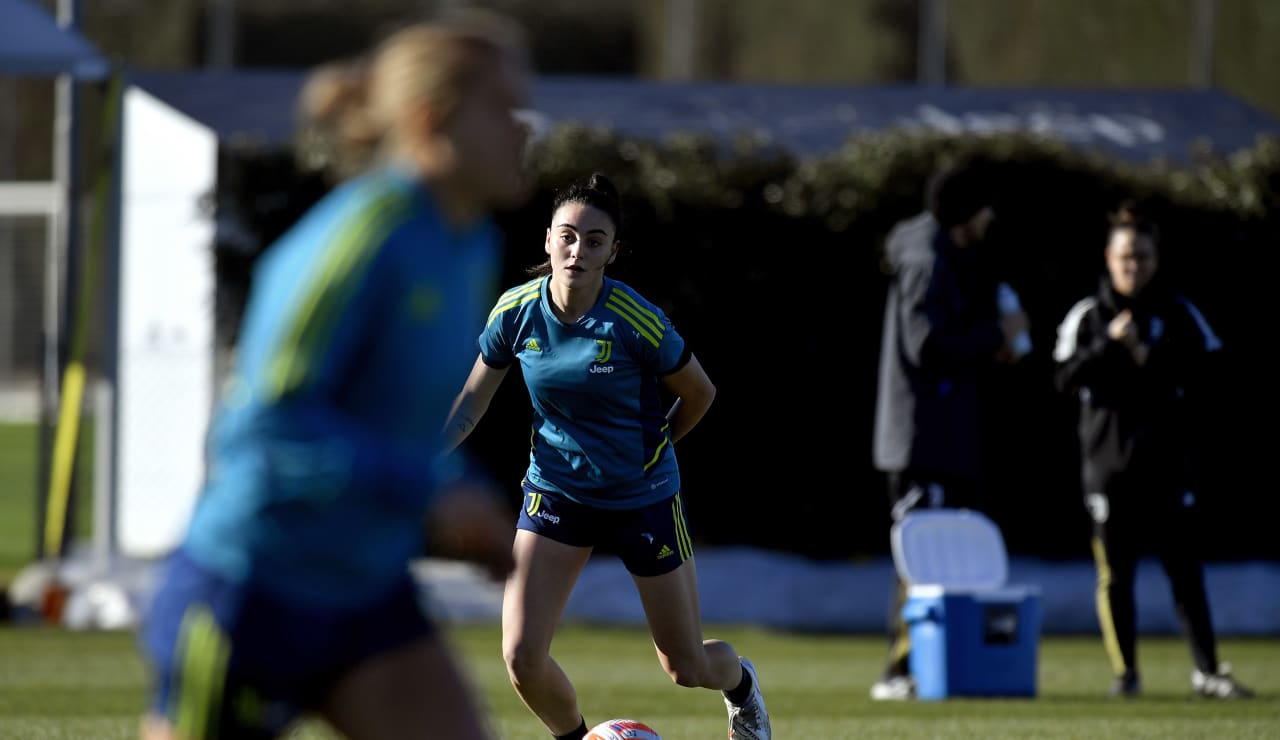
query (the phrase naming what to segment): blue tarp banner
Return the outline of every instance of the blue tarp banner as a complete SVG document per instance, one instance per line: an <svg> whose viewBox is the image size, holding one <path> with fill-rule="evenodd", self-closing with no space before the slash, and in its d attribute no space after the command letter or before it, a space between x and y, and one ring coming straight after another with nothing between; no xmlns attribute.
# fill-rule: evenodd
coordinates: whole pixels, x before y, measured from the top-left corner
<svg viewBox="0 0 1280 740"><path fill-rule="evenodd" d="M529 116L536 130L548 130L556 124L574 122L658 141L675 132L706 134L728 143L741 134L753 136L803 157L836 151L851 135L894 128L957 134L1023 133L1041 135L1129 160L1186 162L1200 145L1222 154L1253 146L1259 136L1280 136L1280 120L1222 91L1149 89L1093 90L896 87L667 83L627 79L542 77L535 82ZM214 130L222 139L278 146L287 141L293 130L295 101L305 74L294 70L234 70L172 73L136 73L132 82Z"/></svg>

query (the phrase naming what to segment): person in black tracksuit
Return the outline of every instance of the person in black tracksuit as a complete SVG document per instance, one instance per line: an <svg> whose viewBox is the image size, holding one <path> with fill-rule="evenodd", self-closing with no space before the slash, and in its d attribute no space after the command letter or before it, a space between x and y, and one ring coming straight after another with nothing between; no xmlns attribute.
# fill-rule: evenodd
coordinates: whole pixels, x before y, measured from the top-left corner
<svg viewBox="0 0 1280 740"><path fill-rule="evenodd" d="M930 183L925 211L894 226L886 240L886 258L893 272L885 305L873 446L873 464L887 479L891 519L897 523L912 509L923 507L984 508L980 468L981 387L984 374L1001 361L1015 361L1014 338L1029 327L1026 314L1020 310L1002 316L997 305L998 284L983 244L993 218L993 185L985 168L977 163L963 163L936 174ZM905 583L896 578L888 623L891 650L882 676L871 688L872 699L911 699L915 694L909 667L910 639L900 613L905 600Z"/></svg>
<svg viewBox="0 0 1280 740"><path fill-rule="evenodd" d="M1158 242L1156 227L1126 204L1116 214L1105 251L1106 273L1097 292L1073 305L1059 327L1054 354L1057 388L1079 398L1078 428L1086 509L1094 522L1093 550L1097 571L1097 614L1116 679L1109 692L1112 696L1135 696L1141 692L1136 652L1135 572L1140 555L1152 551L1160 557L1194 661L1193 688L1202 695L1224 698L1246 697L1252 693L1232 678L1228 667L1218 661L1201 560L1195 550L1197 505L1187 439L1191 431L1187 411L1198 380L1221 343L1195 305L1157 279Z"/></svg>

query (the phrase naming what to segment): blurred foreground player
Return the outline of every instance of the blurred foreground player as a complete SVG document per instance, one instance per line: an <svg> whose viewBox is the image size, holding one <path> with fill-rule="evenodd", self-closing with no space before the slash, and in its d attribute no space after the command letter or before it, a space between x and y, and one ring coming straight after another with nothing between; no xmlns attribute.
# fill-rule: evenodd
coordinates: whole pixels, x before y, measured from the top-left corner
<svg viewBox="0 0 1280 740"><path fill-rule="evenodd" d="M518 32L498 17L472 15L400 29L365 61L316 73L303 93L304 112L333 135L347 164L367 157L367 166L337 187L264 253L258 262L233 369L210 432L208 476L184 540L171 557L139 636L154 682L142 738L276 738L301 716L315 713L348 738L436 738L480 740L491 736L459 664L423 612L408 563L428 546L479 561L501 578L511 569L511 520L488 483L462 475L455 455L442 457L439 431L474 356L474 336L496 291L502 250L490 211L522 203L527 193L519 170L526 132L512 115L525 103L527 70Z"/></svg>

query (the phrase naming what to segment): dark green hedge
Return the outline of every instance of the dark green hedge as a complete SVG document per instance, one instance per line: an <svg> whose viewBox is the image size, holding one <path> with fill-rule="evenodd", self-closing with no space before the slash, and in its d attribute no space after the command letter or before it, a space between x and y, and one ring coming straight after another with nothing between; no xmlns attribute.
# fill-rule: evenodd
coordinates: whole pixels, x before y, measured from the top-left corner
<svg viewBox="0 0 1280 740"><path fill-rule="evenodd" d="M1262 360L1270 338L1275 247L1280 244L1280 140L1268 140L1226 157L1199 151L1191 165L1134 164L1031 136L958 137L899 132L857 136L826 157L802 160L757 140L722 141L684 134L655 143L572 125L555 130L530 149L536 195L528 206L499 219L510 240L505 282L521 281L524 268L543 260L541 248L554 190L596 169L611 175L627 198L626 251L612 271L665 307L721 391L704 425L680 445L687 505L701 542L752 543L826 558L886 552L887 515L882 485L870 467L870 435L885 279L879 264L883 238L893 223L920 210L925 180L940 163L966 155L989 159L1002 175L1003 193L995 237L1005 275L1019 290L1034 323L1035 354L997 379L990 426L993 509L1013 550L1052 556L1086 556L1087 527L1079 502L1070 404L1048 385L1055 326L1073 302L1092 290L1099 274L1107 210L1123 196L1144 197L1158 208L1165 225L1164 267L1179 280L1228 343L1223 378L1199 443L1211 472L1204 485L1212 526L1204 541L1211 555L1226 557L1280 556L1280 545L1261 524L1280 514L1267 462L1275 435L1246 433L1239 420L1250 417L1268 430L1277 419ZM324 189L317 174L297 172L286 154L226 154L220 206L240 220L252 238L218 252L226 292L224 336L232 336L236 302L256 250L273 238ZM517 485L526 459L528 406L523 387L509 382L470 444L519 497ZM1233 514L1242 508L1258 514L1240 522Z"/></svg>

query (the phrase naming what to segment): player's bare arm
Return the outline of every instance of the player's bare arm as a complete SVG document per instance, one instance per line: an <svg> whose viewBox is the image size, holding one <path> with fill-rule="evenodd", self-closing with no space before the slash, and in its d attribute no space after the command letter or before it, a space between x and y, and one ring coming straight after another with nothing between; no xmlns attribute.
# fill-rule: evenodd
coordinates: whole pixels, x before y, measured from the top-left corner
<svg viewBox="0 0 1280 740"><path fill-rule="evenodd" d="M672 442L677 442L696 426L706 413L713 401L716 393L716 388L695 356L691 356L689 362L679 370L661 379L666 388L681 401L672 418L670 434Z"/></svg>
<svg viewBox="0 0 1280 740"><path fill-rule="evenodd" d="M468 377L454 403L442 431L444 438L444 447L446 451L453 450L466 439L486 412L498 388L507 374L507 368L497 369L485 364L482 357L478 356Z"/></svg>

